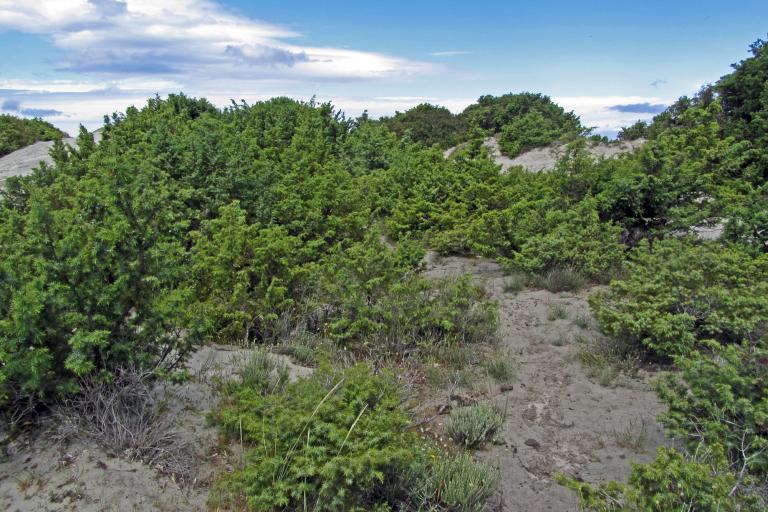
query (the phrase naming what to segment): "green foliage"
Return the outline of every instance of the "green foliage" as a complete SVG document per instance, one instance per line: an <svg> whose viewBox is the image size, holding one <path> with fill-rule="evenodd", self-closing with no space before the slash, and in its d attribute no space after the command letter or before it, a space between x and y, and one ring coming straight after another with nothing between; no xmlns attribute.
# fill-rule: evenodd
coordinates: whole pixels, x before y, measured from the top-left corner
<svg viewBox="0 0 768 512"><path fill-rule="evenodd" d="M44 141L57 140L67 136L67 134L56 128L51 124L39 118L29 119L24 119L5 114L0 114L0 157L39 141Z"/></svg>
<svg viewBox="0 0 768 512"><path fill-rule="evenodd" d="M230 492L236 502L250 510L304 510L306 506L313 510L366 510L387 505L394 506L407 497L407 481L403 478L413 466L426 460L429 451L414 436L403 432L409 419L399 408L399 397L392 377L387 375L374 376L366 365L360 365L340 372L322 369L311 377L287 385L282 393L264 394L245 383L236 390L217 416L226 431L234 438L247 444L246 465L223 477L219 487Z"/></svg>
<svg viewBox="0 0 768 512"><path fill-rule="evenodd" d="M508 354L496 354L484 363L484 367L489 376L501 383L507 383L514 379L516 372L515 363Z"/></svg>
<svg viewBox="0 0 768 512"><path fill-rule="evenodd" d="M301 270L298 264L301 253L301 238L289 235L283 226L265 228L247 223L245 211L240 207L238 201L221 208L218 218L203 222L201 229L195 236L195 244L192 249L193 267L197 289L207 300L207 313L215 323L217 335L226 339L240 339L247 343L253 339L271 338L280 313L292 305L291 287L295 286Z"/></svg>
<svg viewBox="0 0 768 512"><path fill-rule="evenodd" d="M407 137L411 140L419 142L427 146L437 145L444 150L459 143L466 129L462 118L453 114L446 108L424 103L403 112L396 112L394 116L381 118L381 122L400 137Z"/></svg>
<svg viewBox="0 0 768 512"><path fill-rule="evenodd" d="M628 127L622 127L618 134L617 138L622 141L630 141L648 137L648 130L649 126L647 122L643 121L638 121L632 125Z"/></svg>
<svg viewBox="0 0 768 512"><path fill-rule="evenodd" d="M499 142L502 152L512 158L524 150L546 145L557 140L563 140L587 133L581 125L578 117L572 112L567 112L544 95L529 93L520 94L508 94L497 97L488 95L480 97L476 104L470 105L462 114L469 126L478 128L490 135L500 134Z"/></svg>
<svg viewBox="0 0 768 512"><path fill-rule="evenodd" d="M662 357L689 354L706 339L715 339L723 343L739 342L744 339L757 339L768 321L768 260L764 257L754 258L739 247L709 243L696 244L685 240L670 240L653 245L653 251L647 246L638 247L628 265L628 279L614 281L608 291L598 293L590 298L598 322L605 333L616 339L625 339Z"/></svg>
<svg viewBox="0 0 768 512"><path fill-rule="evenodd" d="M768 351L758 346L729 345L724 347L715 347L713 355L693 352L689 357L676 359L681 372L667 375L656 385L659 396L668 406L667 412L662 415L662 421L672 435L681 439L692 454L709 448L723 451L731 469L743 478L751 477L764 482L768 475Z"/></svg>
<svg viewBox="0 0 768 512"><path fill-rule="evenodd" d="M453 409L446 425L446 432L455 442L468 448L476 448L495 440L504 420L502 413L492 406L485 403Z"/></svg>
<svg viewBox="0 0 768 512"><path fill-rule="evenodd" d="M481 512L486 510L486 504L496 491L499 479L498 471L474 460L471 455L463 452L455 456L438 458L431 469L418 476L412 495L421 498L417 500L418 510L444 509L459 512Z"/></svg>
<svg viewBox="0 0 768 512"><path fill-rule="evenodd" d="M497 316L496 304L486 299L484 291L473 283L468 275L455 280L449 279L434 283L414 275L411 270L421 258L422 251L412 244L402 243L394 250L388 250L376 241L370 239L332 257L324 268L321 280L321 302L327 306L325 332L337 342L371 350L378 353L394 355L421 347L459 343L474 343L491 339L496 332Z"/></svg>
<svg viewBox="0 0 768 512"><path fill-rule="evenodd" d="M633 464L629 482L625 484L611 482L595 487L590 484L560 475L558 482L575 491L579 497L582 510L598 512L637 512L655 510L694 510L703 512L746 511L764 510L758 497L731 492L737 479L724 468L722 461L715 456L701 461L687 458L672 448L659 448L656 459L651 464Z"/></svg>

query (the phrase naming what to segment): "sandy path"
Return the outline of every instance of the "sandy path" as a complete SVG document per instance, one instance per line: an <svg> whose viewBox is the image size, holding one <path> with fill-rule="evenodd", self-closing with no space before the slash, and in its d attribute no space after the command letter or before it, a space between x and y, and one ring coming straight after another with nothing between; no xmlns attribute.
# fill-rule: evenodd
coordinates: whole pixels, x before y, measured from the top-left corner
<svg viewBox="0 0 768 512"><path fill-rule="evenodd" d="M554 294L544 290L525 290L515 295L503 291L504 276L496 263L485 259L452 257L442 258L427 257L427 275L435 278L472 273L500 305L500 349L510 353L517 363L518 369L512 390L504 392L498 389L491 398L508 411L502 436L504 444L479 452L479 456L500 469L504 511L579 510L574 494L558 485L552 478L559 471L593 482L627 478L630 468L629 461L647 462L653 458L655 448L664 442L663 431L654 418L664 410L645 380L632 381L630 387L606 387L590 380L574 357L576 349L572 340L576 334L589 335L572 322L577 315L588 315L587 290L574 294ZM643 424L646 434L641 446L634 449L618 446L618 433L628 431L639 432ZM549 307L555 303L566 305L569 319L548 321ZM564 338L568 340L562 347L552 343Z"/></svg>

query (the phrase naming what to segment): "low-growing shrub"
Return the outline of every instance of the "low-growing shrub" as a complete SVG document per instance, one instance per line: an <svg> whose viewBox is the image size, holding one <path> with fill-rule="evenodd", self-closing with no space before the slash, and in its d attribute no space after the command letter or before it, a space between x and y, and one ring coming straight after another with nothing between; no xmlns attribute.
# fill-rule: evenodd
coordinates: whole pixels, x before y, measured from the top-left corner
<svg viewBox="0 0 768 512"><path fill-rule="evenodd" d="M410 420L399 406L399 397L394 379L386 374L373 375L367 365L358 365L342 371L321 368L311 377L287 384L281 393L264 394L248 386L239 386L215 417L229 435L246 444L245 465L221 477L213 498L249 510L368 510L395 505L407 497L408 482L404 479L412 465L423 464L428 450L414 434L403 433Z"/></svg>
<svg viewBox="0 0 768 512"><path fill-rule="evenodd" d="M497 324L497 304L489 300L483 289L473 283L470 276L432 281L420 277L409 271L415 263L406 243L400 254L380 247L362 246L346 253L333 262L321 280L321 300L326 302L328 314L324 329L329 337L341 345L369 351L377 355L397 356L423 348L492 341L495 336Z"/></svg>
<svg viewBox="0 0 768 512"><path fill-rule="evenodd" d="M768 256L754 258L741 248L713 243L697 244L684 240L668 240L654 245L651 253L649 246L642 246L634 252L627 279L613 281L609 290L595 294L589 298L597 319L604 333L618 340L625 340L663 357L688 354L704 339L715 339L722 343L737 343L744 339L758 340L768 323Z"/></svg>
<svg viewBox="0 0 768 512"><path fill-rule="evenodd" d="M448 435L457 443L470 448L475 448L494 441L504 421L504 416L496 407L486 404L477 404L472 406L460 407L452 410L446 426Z"/></svg>
<svg viewBox="0 0 768 512"><path fill-rule="evenodd" d="M732 345L721 347L714 345L712 354L696 352L675 360L681 372L667 375L658 382L656 388L660 397L669 408L660 418L671 435L680 439L691 453L702 451L707 447L723 451L731 467L746 477L750 476L764 482L768 477L768 350L756 346L744 345Z"/></svg>
<svg viewBox="0 0 768 512"><path fill-rule="evenodd" d="M755 512L765 510L765 504L760 497L754 494L736 492L738 488L736 476L729 472L726 464L715 455L704 461L688 457L673 449L661 447L658 451L656 459L648 464L633 464L628 484L610 482L597 486L559 474L557 482L575 491L579 497L581 510L597 512L671 511L686 510L701 512Z"/></svg>

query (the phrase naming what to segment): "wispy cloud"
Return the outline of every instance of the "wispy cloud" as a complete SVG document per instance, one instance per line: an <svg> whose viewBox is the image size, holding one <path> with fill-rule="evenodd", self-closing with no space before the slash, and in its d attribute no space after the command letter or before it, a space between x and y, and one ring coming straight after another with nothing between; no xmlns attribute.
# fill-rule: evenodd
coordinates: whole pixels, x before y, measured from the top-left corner
<svg viewBox="0 0 768 512"><path fill-rule="evenodd" d="M326 47L304 46L294 43L301 35L290 30L239 15L210 0L76 0L36 1L0 0L0 27L48 36L62 53L58 68L64 71L96 74L113 77L138 74L155 75L177 75L220 80L224 78L253 79L263 78L353 80L408 76L430 71L434 65L374 52Z"/></svg>
<svg viewBox="0 0 768 512"><path fill-rule="evenodd" d="M455 50L453 51L442 51L432 52L428 55L436 57L445 57L456 56L469 55L474 52L468 51L463 51Z"/></svg>
<svg viewBox="0 0 768 512"><path fill-rule="evenodd" d="M551 99L580 116L584 125L597 128L598 133L613 135L624 126L628 126L638 120L650 120L656 112L639 112L647 105L657 108L673 102L669 100L657 97L629 96L580 96L566 97L552 97Z"/></svg>
<svg viewBox="0 0 768 512"><path fill-rule="evenodd" d="M653 81L649 84L649 85L655 88L659 88L658 87L667 83L668 82L662 79L657 79Z"/></svg>
<svg viewBox="0 0 768 512"><path fill-rule="evenodd" d="M610 109L619 112L641 114L657 114L662 112L666 109L667 105L663 104L654 104L647 102L642 103L620 104L611 106Z"/></svg>
<svg viewBox="0 0 768 512"><path fill-rule="evenodd" d="M2 102L0 110L31 117L43 117L58 116L64 113L56 109L44 108L22 108L22 104L19 100L11 99L7 99Z"/></svg>

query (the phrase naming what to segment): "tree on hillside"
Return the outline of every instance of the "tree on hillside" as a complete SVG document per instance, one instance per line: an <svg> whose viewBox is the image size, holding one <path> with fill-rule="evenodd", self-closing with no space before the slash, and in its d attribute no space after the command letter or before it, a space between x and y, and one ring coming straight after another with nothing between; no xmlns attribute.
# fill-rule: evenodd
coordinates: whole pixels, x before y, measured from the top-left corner
<svg viewBox="0 0 768 512"><path fill-rule="evenodd" d="M420 142L427 146L431 146L435 144L444 149L457 144L466 130L463 119L451 113L447 108L424 103L403 112L396 112L394 116L381 118L381 122L401 137L407 134L411 140Z"/></svg>

